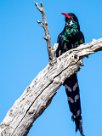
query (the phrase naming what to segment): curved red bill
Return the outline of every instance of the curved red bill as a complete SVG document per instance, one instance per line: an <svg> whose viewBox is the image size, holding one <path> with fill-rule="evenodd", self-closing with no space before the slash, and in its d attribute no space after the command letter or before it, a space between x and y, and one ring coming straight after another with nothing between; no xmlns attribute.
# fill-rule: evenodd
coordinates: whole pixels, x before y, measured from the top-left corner
<svg viewBox="0 0 102 136"><path fill-rule="evenodd" d="M67 18L70 19L72 19L72 15L71 17L68 13L60 13L63 15Z"/></svg>

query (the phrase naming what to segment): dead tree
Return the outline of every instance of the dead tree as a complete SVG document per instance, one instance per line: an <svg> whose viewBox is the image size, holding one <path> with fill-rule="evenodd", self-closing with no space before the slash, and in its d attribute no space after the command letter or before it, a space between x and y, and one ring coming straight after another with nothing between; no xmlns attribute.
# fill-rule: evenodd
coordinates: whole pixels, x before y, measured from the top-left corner
<svg viewBox="0 0 102 136"><path fill-rule="evenodd" d="M47 44L48 53L49 59L49 63L35 78L31 83L25 90L18 100L17 99L12 107L11 107L6 116L0 125L0 136L26 136L28 133L31 127L34 122L48 106L50 104L53 97L60 86L62 85L66 78L70 77L73 74L79 70L81 65L82 65L81 60L85 57L89 55L94 53L94 52L102 50L102 39L95 40L87 44L83 44L76 48L68 51L56 59L55 55L54 54L54 50L51 45L50 36L48 30L48 23L47 23L43 5L41 2L40 6L40 8L36 2L35 4L37 8L41 13L43 22L38 21L38 25L39 23L43 28L45 32L45 36L44 39L46 40Z"/></svg>

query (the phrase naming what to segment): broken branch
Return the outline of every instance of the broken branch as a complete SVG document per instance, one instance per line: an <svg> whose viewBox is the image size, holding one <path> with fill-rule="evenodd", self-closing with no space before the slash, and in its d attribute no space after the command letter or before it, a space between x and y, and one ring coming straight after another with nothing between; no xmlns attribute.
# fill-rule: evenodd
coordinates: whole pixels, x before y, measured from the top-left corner
<svg viewBox="0 0 102 136"><path fill-rule="evenodd" d="M42 21L44 22L38 21L37 21L40 26L44 29L45 34L44 39L45 39L47 43L47 47L49 59L49 64L53 65L56 61L55 52L55 51L52 47L51 40L48 28L48 24L46 19L46 15L44 9L43 2L42 4L41 2L39 7L38 3L35 2L35 5L38 10L39 12L40 10L42 17Z"/></svg>

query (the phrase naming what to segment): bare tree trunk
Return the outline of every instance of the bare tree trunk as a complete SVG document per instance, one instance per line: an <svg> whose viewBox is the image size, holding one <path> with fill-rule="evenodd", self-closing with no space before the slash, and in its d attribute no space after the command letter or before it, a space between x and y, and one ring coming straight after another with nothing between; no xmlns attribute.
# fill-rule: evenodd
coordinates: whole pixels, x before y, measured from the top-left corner
<svg viewBox="0 0 102 136"><path fill-rule="evenodd" d="M18 100L16 100L16 101L12 107L8 112L6 116L2 122L0 126L0 136L26 136L29 131L30 128L34 122L41 114L47 107L51 101L57 90L63 83L65 79L69 77L74 73L79 70L80 66L80 60L84 57L97 51L102 50L102 39L97 39L99 40L92 41L91 43L84 45L83 44L81 45L77 48L71 50L65 53L58 58L56 63L53 65L48 64L37 76L25 90L24 92Z"/></svg>

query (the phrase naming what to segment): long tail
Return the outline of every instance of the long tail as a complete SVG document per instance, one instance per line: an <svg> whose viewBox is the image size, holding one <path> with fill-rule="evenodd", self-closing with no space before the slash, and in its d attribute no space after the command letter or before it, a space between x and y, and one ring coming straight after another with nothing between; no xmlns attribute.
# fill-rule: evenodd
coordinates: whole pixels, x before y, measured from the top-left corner
<svg viewBox="0 0 102 136"><path fill-rule="evenodd" d="M78 131L79 129L81 136L84 136L83 132L82 123L81 108L80 96L78 83L77 79L77 75L75 74L73 75L67 79L66 79L64 84L65 86L66 92L68 99L69 107L72 114L72 119L75 123L76 127L76 131Z"/></svg>

